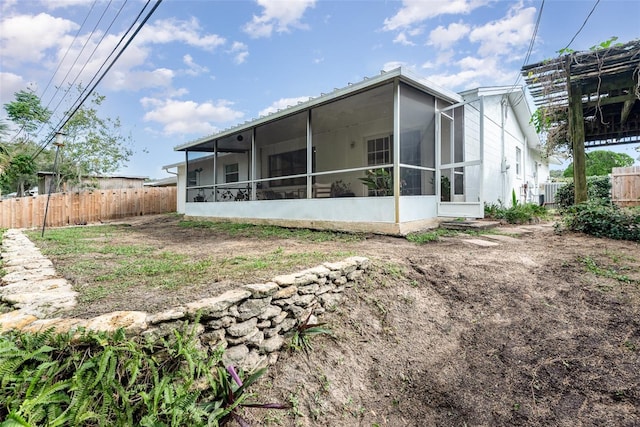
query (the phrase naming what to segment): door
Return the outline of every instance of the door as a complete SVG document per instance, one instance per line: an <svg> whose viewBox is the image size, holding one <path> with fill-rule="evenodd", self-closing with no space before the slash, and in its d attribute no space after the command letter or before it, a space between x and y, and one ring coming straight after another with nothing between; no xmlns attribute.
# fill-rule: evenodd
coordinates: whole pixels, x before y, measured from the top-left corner
<svg viewBox="0 0 640 427"><path fill-rule="evenodd" d="M437 184L436 191L439 196L438 211L438 216L449 217L482 218L484 214L484 206L482 198L483 175L482 170L482 99L475 101L476 105L470 102L451 105L436 111L436 180Z"/></svg>

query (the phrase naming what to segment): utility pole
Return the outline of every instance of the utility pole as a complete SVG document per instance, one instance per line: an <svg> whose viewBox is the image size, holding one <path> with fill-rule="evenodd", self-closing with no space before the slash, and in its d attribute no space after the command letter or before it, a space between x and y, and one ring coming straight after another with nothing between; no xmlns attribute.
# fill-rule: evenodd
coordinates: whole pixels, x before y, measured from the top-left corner
<svg viewBox="0 0 640 427"><path fill-rule="evenodd" d="M41 237L44 237L46 223L48 212L50 197L53 190L54 184L56 181L58 173L58 160L60 148L65 146L62 139L65 134L59 130L56 134L55 142L52 144L56 146L55 160L54 160L53 175L50 182L45 209L43 224L42 229Z"/></svg>

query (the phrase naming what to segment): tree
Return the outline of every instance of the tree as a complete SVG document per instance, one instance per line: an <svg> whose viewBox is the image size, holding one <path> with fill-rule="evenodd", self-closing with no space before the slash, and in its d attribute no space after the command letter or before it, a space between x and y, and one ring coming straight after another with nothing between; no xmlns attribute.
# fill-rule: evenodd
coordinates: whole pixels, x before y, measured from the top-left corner
<svg viewBox="0 0 640 427"><path fill-rule="evenodd" d="M586 176L599 176L611 174L613 167L625 167L633 165L634 159L630 156L624 153L618 153L606 150L596 150L586 154L586 161L585 166L586 172ZM565 177L573 177L573 163L571 163L562 175Z"/></svg>
<svg viewBox="0 0 640 427"><path fill-rule="evenodd" d="M18 154L13 156L6 169L3 173L1 179L3 188L16 188L17 196L23 196L25 193L25 188L30 188L37 183L35 180L35 176L37 171L34 159L30 156L26 154Z"/></svg>
<svg viewBox="0 0 640 427"><path fill-rule="evenodd" d="M46 108L41 105L41 99L32 91L26 90L22 90L15 93L15 101L3 105L6 111L10 120L20 127L19 132L30 133L34 131L40 126L47 123L51 116L51 112Z"/></svg>
<svg viewBox="0 0 640 427"><path fill-rule="evenodd" d="M105 100L104 96L94 93L82 107L77 110L64 126L64 146L60 148L58 163L62 181L81 182L83 176L94 174L106 174L114 172L126 164L133 153L130 142L130 137L121 135L121 125L119 119L103 118L99 113L100 107ZM20 91L15 94L16 100L4 105L10 120L20 128L19 132L25 131L26 135L10 143L3 142L1 147L5 156L0 156L0 183L4 192L16 191L21 196L27 185L35 185L37 181L36 171L53 171L53 160L56 149L50 145L42 149L43 144L50 143L48 139L36 143L29 134L41 126L50 123L51 113L41 105L40 97L29 91ZM78 96L84 91L81 86L69 87L69 92L76 91ZM28 157L34 157L29 162Z"/></svg>
<svg viewBox="0 0 640 427"><path fill-rule="evenodd" d="M82 182L82 176L113 173L126 164L133 153L131 148L130 137L121 134L121 124L119 118L102 118L99 114L99 109L106 97L95 92L89 99L88 104L78 109L62 130L65 135L64 140L64 146L60 152L60 171L64 180L76 183ZM76 89L80 94L83 88L79 85Z"/></svg>
<svg viewBox="0 0 640 427"><path fill-rule="evenodd" d="M3 105L8 117L18 128L18 132L12 140L7 142L3 140L0 152L0 182L3 192L10 192L15 190L18 196L24 195L25 190L36 184L38 165L32 157L32 153L36 151L37 145L32 140L30 134L40 127L46 125L51 117L51 112L46 108L42 106L40 98L29 90L22 90L15 93L15 100ZM4 125L3 133L8 130L8 126ZM17 138L24 131L24 136Z"/></svg>

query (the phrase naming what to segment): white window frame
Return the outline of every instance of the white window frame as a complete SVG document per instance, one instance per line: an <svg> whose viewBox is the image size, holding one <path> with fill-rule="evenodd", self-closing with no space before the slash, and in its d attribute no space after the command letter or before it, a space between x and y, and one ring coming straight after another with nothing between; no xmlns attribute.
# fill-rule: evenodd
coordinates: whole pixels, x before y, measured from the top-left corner
<svg viewBox="0 0 640 427"><path fill-rule="evenodd" d="M521 176L522 166L522 151L520 147L516 147L516 157L515 162L516 174L518 177Z"/></svg>
<svg viewBox="0 0 640 427"><path fill-rule="evenodd" d="M224 165L224 169L225 183L232 183L239 182L239 163L229 163L231 164L226 164ZM232 166L235 166L235 171L231 172L228 171L228 168ZM230 181L229 178L230 175L235 175L235 180Z"/></svg>

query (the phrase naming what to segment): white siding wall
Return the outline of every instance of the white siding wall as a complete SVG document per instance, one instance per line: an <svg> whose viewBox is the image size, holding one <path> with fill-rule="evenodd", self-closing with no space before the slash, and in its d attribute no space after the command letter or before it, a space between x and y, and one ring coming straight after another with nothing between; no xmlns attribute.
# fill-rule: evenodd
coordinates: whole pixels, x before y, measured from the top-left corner
<svg viewBox="0 0 640 427"><path fill-rule="evenodd" d="M501 158L502 152L501 105L502 95L485 97L485 114L487 118L485 122L484 197L486 203L502 203L506 206L511 206L512 200L512 191L515 191L518 202L538 202L539 189L537 184L545 181L549 174L548 164L543 160L539 151L533 146L535 142L527 141L523 130L511 105L507 104L506 114L504 118L504 155L508 169L503 172ZM519 174L516 167L516 146L520 149L521 156ZM525 184L528 186L525 194ZM536 162L538 167L536 176Z"/></svg>

